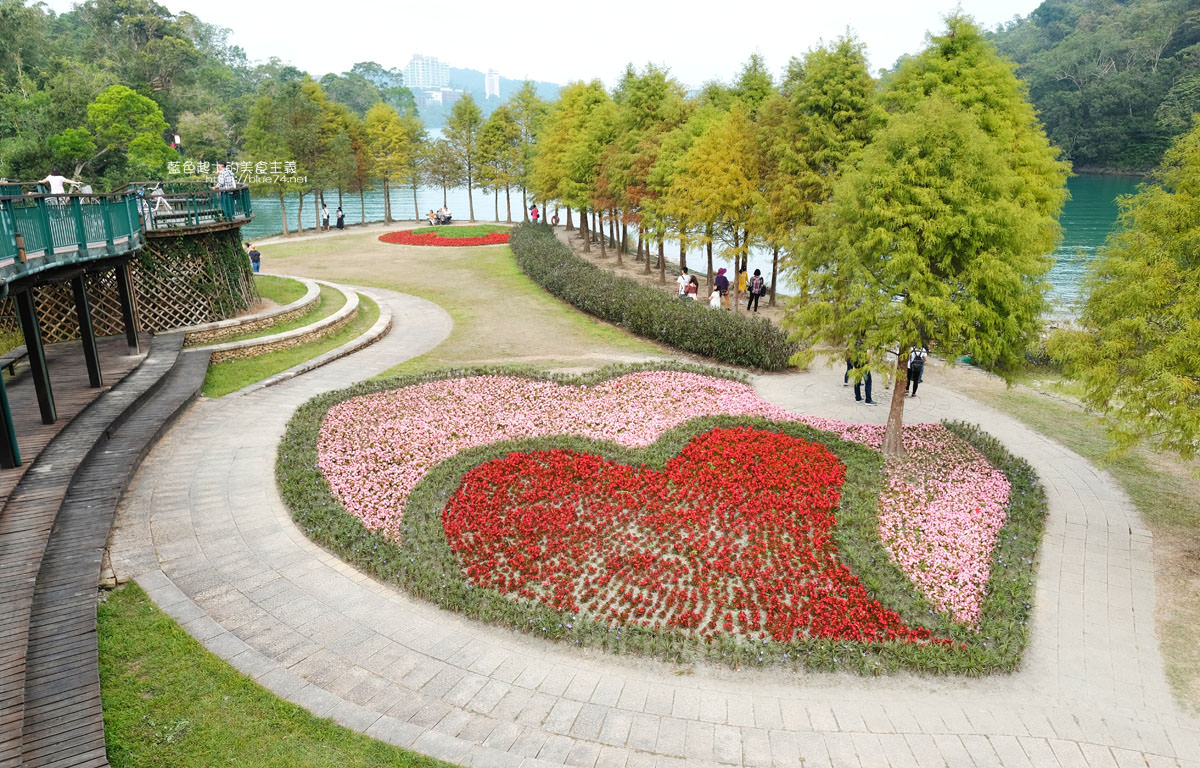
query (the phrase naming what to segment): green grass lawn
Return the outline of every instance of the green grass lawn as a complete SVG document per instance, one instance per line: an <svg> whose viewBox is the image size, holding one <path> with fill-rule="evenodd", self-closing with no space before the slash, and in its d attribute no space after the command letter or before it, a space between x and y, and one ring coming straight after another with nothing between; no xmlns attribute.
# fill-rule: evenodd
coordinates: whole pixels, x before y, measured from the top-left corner
<svg viewBox="0 0 1200 768"><path fill-rule="evenodd" d="M298 706L282 700L210 653L153 603L137 585L129 584L108 594L98 610L101 685L108 756L113 768L244 766L248 768L341 768L349 766L393 766L397 768L437 768L448 764L370 738L313 715Z"/></svg>
<svg viewBox="0 0 1200 768"><path fill-rule="evenodd" d="M254 278L256 287L261 297L273 301L281 306L289 304L303 297L306 293L307 289L304 283L294 279L270 275L256 274Z"/></svg>
<svg viewBox="0 0 1200 768"><path fill-rule="evenodd" d="M434 226L417 228L412 230L412 234L430 234L447 239L454 239L485 236L492 233L509 231L509 227L494 225L480 224L476 225L456 226Z"/></svg>
<svg viewBox="0 0 1200 768"><path fill-rule="evenodd" d="M360 306L357 316L334 334L315 341L249 358L232 360L210 365L205 378L203 394L208 397L217 397L230 393L292 367L342 345L362 334L374 324L379 316L379 307L373 300L359 293Z"/></svg>
<svg viewBox="0 0 1200 768"><path fill-rule="evenodd" d="M258 338L292 330L310 325L335 313L345 305L346 297L342 292L335 288L325 285L320 285L320 294L317 301L309 311L293 319L264 328L239 334L222 339L221 343Z"/></svg>

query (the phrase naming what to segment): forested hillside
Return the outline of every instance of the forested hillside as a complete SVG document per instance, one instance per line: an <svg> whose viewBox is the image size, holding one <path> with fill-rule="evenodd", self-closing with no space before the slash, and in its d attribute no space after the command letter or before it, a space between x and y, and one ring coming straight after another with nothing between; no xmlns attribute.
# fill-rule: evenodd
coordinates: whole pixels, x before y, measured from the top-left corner
<svg viewBox="0 0 1200 768"><path fill-rule="evenodd" d="M1028 17L1009 24L992 35L1003 54L1018 63L1018 74L1030 84L1030 94L1052 142L1062 148L1077 169L1144 170L1156 165L1173 138L1188 131L1193 113L1200 110L1200 7L1195 0L1046 0Z"/></svg>

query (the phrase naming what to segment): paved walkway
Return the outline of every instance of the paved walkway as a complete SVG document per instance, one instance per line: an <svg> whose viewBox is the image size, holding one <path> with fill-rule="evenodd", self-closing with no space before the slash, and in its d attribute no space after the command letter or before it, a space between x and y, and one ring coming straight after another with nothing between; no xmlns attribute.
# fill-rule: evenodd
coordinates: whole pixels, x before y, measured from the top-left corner
<svg viewBox="0 0 1200 768"><path fill-rule="evenodd" d="M977 679L900 676L872 680L852 675L686 667L574 650L465 620L366 577L313 544L293 524L272 483L275 448L295 407L317 393L346 385L431 348L449 333L450 320L440 309L417 298L367 290L395 311L394 332L365 351L284 384L241 397L201 401L185 414L143 465L120 510L112 560L119 574L133 575L158 603L215 652L280 695L370 735L454 762L474 766L769 766L1048 766L1200 766L1198 722L1180 714L1169 696L1154 631L1154 585L1149 534L1111 479L1074 455L996 412L931 385L906 406L908 422L956 417L977 421L1034 464L1047 486L1052 510L1043 547L1031 648L1021 673ZM760 377L755 384L768 400L807 413L883 423L888 393L877 390L878 407L856 406L841 385L841 371L818 368L814 372Z"/></svg>

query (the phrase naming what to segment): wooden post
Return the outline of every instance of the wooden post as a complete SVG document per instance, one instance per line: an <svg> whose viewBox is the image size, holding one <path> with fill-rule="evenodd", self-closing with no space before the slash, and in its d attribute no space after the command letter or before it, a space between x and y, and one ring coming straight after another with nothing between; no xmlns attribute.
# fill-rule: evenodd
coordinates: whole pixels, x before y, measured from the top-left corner
<svg viewBox="0 0 1200 768"><path fill-rule="evenodd" d="M0 468L8 469L17 467L21 465L21 458L14 424L2 376L0 376Z"/></svg>
<svg viewBox="0 0 1200 768"><path fill-rule="evenodd" d="M139 326L137 313L136 300L132 289L129 262L123 262L114 268L117 281L118 293L127 342L131 354L140 354L140 346L138 336Z"/></svg>
<svg viewBox="0 0 1200 768"><path fill-rule="evenodd" d="M97 388L103 386L103 379L99 361L98 352L84 275L77 275L71 279L72 290L74 295L76 311L90 387Z"/></svg>
<svg viewBox="0 0 1200 768"><path fill-rule="evenodd" d="M86 258L87 254L87 241L86 228L83 221L82 202L78 197L71 197L70 202L71 212L74 225L77 253L79 258Z"/></svg>
<svg viewBox="0 0 1200 768"><path fill-rule="evenodd" d="M31 372L42 418L43 424L52 424L56 422L57 416L40 332L32 290L27 289L16 293L14 297L25 340Z"/></svg>

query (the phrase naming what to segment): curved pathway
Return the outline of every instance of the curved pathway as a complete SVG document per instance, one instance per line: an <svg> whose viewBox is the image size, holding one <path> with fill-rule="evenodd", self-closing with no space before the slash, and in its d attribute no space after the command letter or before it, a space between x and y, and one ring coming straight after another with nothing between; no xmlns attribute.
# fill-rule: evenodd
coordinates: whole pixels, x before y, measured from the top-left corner
<svg viewBox="0 0 1200 768"><path fill-rule="evenodd" d="M321 391L341 387L430 349L449 333L450 318L428 301L367 289L395 311L393 332L372 347L295 380L244 396L201 401L185 414L145 462L122 504L112 544L114 569L137 580L163 608L214 651L282 696L373 736L457 763L479 766L805 765L1200 766L1200 732L1196 722L1179 713L1168 692L1153 627L1154 585L1149 534L1111 479L1068 451L1004 416L945 390L929 387L906 405L907 422L953 417L979 422L1034 465L1046 483L1051 507L1042 553L1031 644L1022 672L979 679L901 676L873 679L850 675L687 667L576 650L464 620L363 575L310 542L291 522L272 481L275 449L294 407ZM887 392L878 407L856 406L841 382L841 372L818 368L811 373L759 377L754 383L767 400L807 413L882 423L886 418Z"/></svg>

